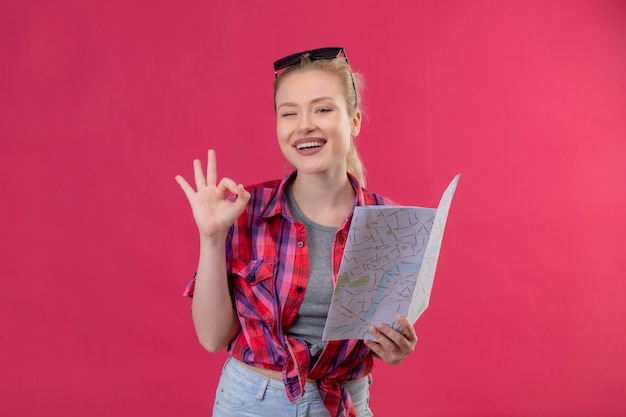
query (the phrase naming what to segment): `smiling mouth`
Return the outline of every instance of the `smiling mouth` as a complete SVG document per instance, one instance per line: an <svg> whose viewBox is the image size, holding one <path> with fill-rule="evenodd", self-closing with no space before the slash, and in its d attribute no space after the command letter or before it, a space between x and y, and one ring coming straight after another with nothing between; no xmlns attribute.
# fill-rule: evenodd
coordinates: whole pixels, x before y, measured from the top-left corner
<svg viewBox="0 0 626 417"><path fill-rule="evenodd" d="M324 145L325 141L310 141L306 142L300 143L295 146L298 150L309 149L318 148Z"/></svg>

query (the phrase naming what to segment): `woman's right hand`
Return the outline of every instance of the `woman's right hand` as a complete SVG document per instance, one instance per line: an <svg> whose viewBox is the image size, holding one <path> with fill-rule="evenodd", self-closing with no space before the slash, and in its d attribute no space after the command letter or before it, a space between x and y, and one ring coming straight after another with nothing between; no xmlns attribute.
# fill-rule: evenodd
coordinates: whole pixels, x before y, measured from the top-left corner
<svg viewBox="0 0 626 417"><path fill-rule="evenodd" d="M217 167L215 151L209 149L208 154L207 174L205 178L201 163L198 159L193 161L196 190L181 176L177 174L175 178L188 199L199 231L200 237L210 239L226 235L229 229L245 208L250 198L250 193L246 191L242 184L237 184L229 178L224 177L217 184ZM229 192L237 197L232 201L227 199Z"/></svg>

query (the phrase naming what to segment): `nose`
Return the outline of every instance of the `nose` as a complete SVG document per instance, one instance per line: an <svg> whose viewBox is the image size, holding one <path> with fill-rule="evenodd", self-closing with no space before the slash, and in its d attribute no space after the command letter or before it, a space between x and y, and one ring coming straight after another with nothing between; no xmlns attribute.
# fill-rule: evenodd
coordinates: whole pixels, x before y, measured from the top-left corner
<svg viewBox="0 0 626 417"><path fill-rule="evenodd" d="M301 116L299 120L298 126L298 130L301 132L309 132L315 130L315 126L313 121L309 114L305 112Z"/></svg>

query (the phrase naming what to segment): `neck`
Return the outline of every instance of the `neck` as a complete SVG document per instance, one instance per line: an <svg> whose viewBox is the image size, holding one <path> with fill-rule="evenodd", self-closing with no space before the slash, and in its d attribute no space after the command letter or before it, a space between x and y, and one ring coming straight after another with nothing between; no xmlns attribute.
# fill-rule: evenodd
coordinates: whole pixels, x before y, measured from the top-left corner
<svg viewBox="0 0 626 417"><path fill-rule="evenodd" d="M350 213L354 205L355 191L350 182L346 173L344 171L343 175L332 178L327 176L313 175L309 175L298 173L292 185L292 193L301 211L310 219L316 223L327 226L337 227L341 225Z"/></svg>

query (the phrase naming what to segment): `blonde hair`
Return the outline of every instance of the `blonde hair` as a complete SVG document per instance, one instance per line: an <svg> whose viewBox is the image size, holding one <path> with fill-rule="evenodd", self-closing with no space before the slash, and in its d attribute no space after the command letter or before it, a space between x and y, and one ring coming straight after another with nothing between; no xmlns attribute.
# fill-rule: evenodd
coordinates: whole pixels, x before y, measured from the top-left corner
<svg viewBox="0 0 626 417"><path fill-rule="evenodd" d="M328 72L337 76L340 82L345 100L347 110L349 115L355 115L360 109L361 98L360 91L363 85L363 77L358 73L352 71L345 59L341 58L331 59L311 60L307 54L297 63L289 67L277 77L274 83L274 106L276 109L276 94L285 76L290 73L301 70L319 70ZM351 139L350 148L347 157L347 169L351 174L355 176L361 185L365 187L365 170L357 150L353 139Z"/></svg>

